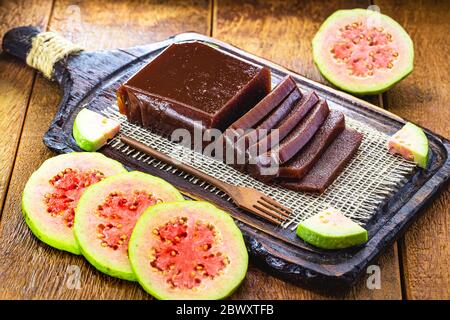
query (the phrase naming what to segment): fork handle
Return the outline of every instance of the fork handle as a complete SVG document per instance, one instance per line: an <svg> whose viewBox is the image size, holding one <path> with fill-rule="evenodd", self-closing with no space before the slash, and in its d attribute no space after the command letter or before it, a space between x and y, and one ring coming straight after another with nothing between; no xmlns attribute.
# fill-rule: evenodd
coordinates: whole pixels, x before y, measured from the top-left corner
<svg viewBox="0 0 450 320"><path fill-rule="evenodd" d="M232 185L228 184L198 170L193 167L176 160L173 158L150 147L130 137L125 135L121 135L120 140L124 143L139 151L140 151L156 159L166 163L189 174L209 183L214 186L231 196L231 192L230 187L234 187Z"/></svg>

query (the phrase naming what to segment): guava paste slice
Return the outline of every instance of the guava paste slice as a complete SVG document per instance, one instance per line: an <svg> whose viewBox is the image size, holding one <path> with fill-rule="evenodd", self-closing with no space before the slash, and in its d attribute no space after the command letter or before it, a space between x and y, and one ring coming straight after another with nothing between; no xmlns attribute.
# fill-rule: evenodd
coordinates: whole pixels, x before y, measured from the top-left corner
<svg viewBox="0 0 450 320"><path fill-rule="evenodd" d="M270 141L277 141L273 143L277 143L287 135L292 128L288 128L284 129L285 125L280 129L280 125L285 123L286 117L287 117L294 113L299 114L302 118L302 110L298 110L299 108L300 101L303 101L302 94L296 86L293 91L255 128L251 130L237 141L233 146L236 150L238 157L242 157L247 160L249 157L248 152L250 147L254 150L269 150L272 146ZM273 139L273 134L275 128L278 139ZM233 135L227 137L233 139ZM229 129L228 132L235 129Z"/></svg>
<svg viewBox="0 0 450 320"><path fill-rule="evenodd" d="M349 163L358 150L363 138L363 135L357 131L349 128L346 128L330 145L310 171L301 179L280 179L279 185L291 190L323 193L329 185L331 185L336 178Z"/></svg>
<svg viewBox="0 0 450 320"><path fill-rule="evenodd" d="M286 76L286 77L282 79L278 85L253 108L240 118L230 125L229 129L240 129L244 130L256 127L269 113L273 110L296 88L296 84L294 79L290 76Z"/></svg>
<svg viewBox="0 0 450 320"><path fill-rule="evenodd" d="M248 256L241 232L227 213L208 203L195 201L185 201L185 202L162 204L147 209L138 221L132 234L129 246L129 252L131 264L139 282L146 291L158 299L222 299L232 294L245 277L248 264Z"/></svg>
<svg viewBox="0 0 450 320"><path fill-rule="evenodd" d="M345 128L345 119L344 114L336 110L331 110L326 120L306 146L289 161L279 168L278 175L279 177L300 179L302 177L312 168L326 149Z"/></svg>
<svg viewBox="0 0 450 320"><path fill-rule="evenodd" d="M75 208L81 196L87 187L115 174L126 172L125 168L117 161L110 159L99 153L80 152L60 155L47 160L32 174L23 191L22 208L26 222L34 234L42 241L55 248L76 254L80 254L80 250L73 233L73 224L75 213Z"/></svg>
<svg viewBox="0 0 450 320"><path fill-rule="evenodd" d="M301 92L296 86L293 91L276 107L276 109L271 112L254 130L270 130L278 126L279 123L291 112L293 108L302 97Z"/></svg>
<svg viewBox="0 0 450 320"><path fill-rule="evenodd" d="M277 127L273 128L277 130L270 133L262 139L258 141L257 145L251 148L258 148L255 150L269 150L273 147L278 145L280 141L281 141L289 135L287 134L295 134L293 130L299 123L310 111L316 104L319 100L319 99L315 92L312 91L304 95L301 99L284 118L280 122ZM275 135L278 139L274 139Z"/></svg>
<svg viewBox="0 0 450 320"><path fill-rule="evenodd" d="M329 109L325 100L320 100L309 112L294 128L291 133L269 152L265 154L258 155L254 161L256 163L248 166L250 174L263 181L269 181L277 176L279 166L287 162L305 146L315 134L327 117L329 113Z"/></svg>
<svg viewBox="0 0 450 320"><path fill-rule="evenodd" d="M177 189L162 179L143 173L135 171L116 175L106 179L87 189L80 199L77 207L74 228L75 236L82 253L89 262L99 270L109 275L134 282L135 278L128 259L128 242L137 220L145 209L158 203L177 201L184 201L183 197Z"/></svg>

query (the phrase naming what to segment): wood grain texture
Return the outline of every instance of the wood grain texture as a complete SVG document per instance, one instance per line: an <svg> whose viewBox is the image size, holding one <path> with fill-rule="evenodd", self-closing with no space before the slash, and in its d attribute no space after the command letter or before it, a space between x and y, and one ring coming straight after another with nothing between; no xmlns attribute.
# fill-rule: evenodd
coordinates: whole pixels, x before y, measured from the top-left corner
<svg viewBox="0 0 450 320"><path fill-rule="evenodd" d="M365 282L370 281L368 274L363 275L360 281L352 289L343 291L327 290L323 289L319 290L311 288L302 288L276 278L250 265L246 278L244 282L231 298L234 299L252 299L259 300L263 299L284 300L320 300L331 299L335 300L352 299L370 300L379 299L397 300L401 299L400 284L400 277L398 265L392 261L398 261L397 254L397 250L394 245L385 252L377 263L381 270L381 288L377 289L368 289Z"/></svg>
<svg viewBox="0 0 450 320"><path fill-rule="evenodd" d="M227 1L217 0L214 4L213 36L255 54L271 60L307 77L320 82L326 83L313 63L311 52L311 42L321 23L335 10L344 8L367 7L368 1L329 1L325 2L311 1L248 1L238 4L231 0ZM345 298L368 299L382 298L389 299L402 299L397 251L395 246L389 249L378 262L380 266L382 275L382 286L380 290L368 290L363 279L350 292L322 292L316 293L295 287L266 275L255 269L251 269L244 287L237 292L236 296L266 299L300 299L323 298ZM263 276L264 282L258 279ZM376 102L376 97L370 100Z"/></svg>
<svg viewBox="0 0 450 320"><path fill-rule="evenodd" d="M389 110L401 116L433 131L445 137L450 139L450 103L449 99L450 85L448 73L450 69L450 48L448 44L450 40L450 1L422 1L418 2L404 1L375 1L382 13L389 15L400 23L410 35L415 45L415 63L413 73L385 94L385 104ZM450 209L450 193L448 189L435 199L429 208L423 212L423 216L418 221L414 223L401 242L401 252L404 269L404 279L406 298L411 299L450 299L449 255L450 223L449 217Z"/></svg>
<svg viewBox="0 0 450 320"><path fill-rule="evenodd" d="M0 99L1 103L0 114L0 151L0 213L3 205L13 165L23 123L25 116L34 80L35 71L27 67L19 61L1 52L0 57ZM24 24L34 24L43 28L47 25L48 19L51 9L51 1L0 1L0 37L3 38L3 34L8 30L13 27Z"/></svg>
<svg viewBox="0 0 450 320"><path fill-rule="evenodd" d="M55 6L50 26L50 30L64 33L65 37L89 50L124 48L159 41L181 32L193 31L204 34L209 34L210 17L209 0L167 1L148 0L144 1L129 0L125 1L117 1L111 0L101 1L79 1L75 2L68 0L55 1Z"/></svg>
<svg viewBox="0 0 450 320"><path fill-rule="evenodd" d="M236 1L214 1L213 28L209 24L211 19L209 1L162 1L139 1L145 8L137 10L138 1L76 1L55 1L49 28L90 49L125 47L156 41L182 31L212 32L213 36L283 65L313 79L326 83L312 63L310 41L322 21L335 10L341 8L367 7L367 1L331 1L324 3L316 1L281 2L277 1L256 1L240 4ZM138 285L111 278L98 272L81 258L55 250L38 241L27 228L21 215L20 198L24 185L30 175L44 160L53 155L42 143L42 137L55 113L60 96L57 86L38 76L31 95L34 72L12 58L1 55L0 60L0 100L7 105L0 112L0 131L12 134L0 136L0 204L14 163L14 168L0 224L0 298L55 299L146 299L150 298ZM422 2L419 6L405 2L380 2L381 10L399 20L412 35L416 45L416 56L422 55L434 61L428 65L419 65L417 57L415 72L385 96L390 110L448 137L448 84L448 18L443 13L450 12L443 2L429 4ZM448 223L449 191L437 199L423 217L410 229L400 247L402 252L406 298L448 298ZM231 299L401 299L397 246L392 246L380 259L382 286L380 290L369 290L365 285L366 276L349 292L318 292L300 288L273 277L251 265L246 280ZM51 1L0 1L0 35L10 27L32 23L45 27L51 11ZM14 157L30 95L31 97L15 164ZM442 53L433 50L435 41L442 41ZM81 277L79 289L74 279L79 269ZM439 32L428 21L439 21ZM436 115L435 106L442 106ZM417 49L418 41L424 46ZM377 96L369 101L376 103ZM436 83L444 85L437 89ZM409 14L402 12L407 7ZM428 32L420 31L424 26ZM16 143L10 147L11 140Z"/></svg>
<svg viewBox="0 0 450 320"><path fill-rule="evenodd" d="M55 83L51 83L39 75L33 90L13 171L0 225L0 237L3 241L0 251L0 286L1 298L18 299L144 299L151 298L138 285L106 276L97 271L81 258L53 249L38 241L27 228L21 213L21 194L28 177L46 159L54 155L42 144L42 137L56 112L61 93ZM203 33L208 32L209 14L209 3L196 1L163 4L159 1L146 1L138 11L136 2L112 1L101 3L94 1L77 1L78 8L71 6L72 2L62 2L56 1L48 27L90 49L102 49L106 47L125 47L160 40L172 34L192 30ZM71 18L68 12L77 12L78 9L83 22L80 30L66 20ZM19 91L31 87L23 83L10 83ZM79 271L81 278L79 284L74 280ZM18 20L17 25L26 24Z"/></svg>

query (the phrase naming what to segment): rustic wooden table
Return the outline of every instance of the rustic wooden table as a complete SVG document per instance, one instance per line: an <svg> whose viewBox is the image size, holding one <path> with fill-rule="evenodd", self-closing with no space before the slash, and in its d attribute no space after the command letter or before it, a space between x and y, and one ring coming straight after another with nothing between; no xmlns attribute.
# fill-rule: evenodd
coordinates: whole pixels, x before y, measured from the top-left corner
<svg viewBox="0 0 450 320"><path fill-rule="evenodd" d="M335 10L344 8L365 7L374 2L382 11L400 22L410 34L415 44L415 69L412 75L385 94L368 98L372 102L450 139L449 69L450 17L450 1L392 1L386 0L364 1L227 1L217 0L167 1L106 1L24 0L16 1L0 0L0 38L11 27L30 24L62 33L66 37L90 50L124 47L158 41L180 32L193 31L212 36L274 61L312 79L326 83L313 64L311 53L311 40L323 20ZM42 137L56 111L60 96L58 87L12 57L2 53L0 57L0 203L0 299L143 299L150 298L138 285L110 278L99 273L81 258L55 250L39 242L28 229L22 217L20 205L22 189L30 174L46 159L54 155L42 144ZM231 298L240 299L449 299L449 214L450 192L447 188L411 227L402 239L387 250L378 261L381 272L381 289L368 289L366 285L367 275L351 290L342 292L312 291L286 283L250 266L246 281ZM76 282L71 284L71 276L80 269L81 280L78 287Z"/></svg>

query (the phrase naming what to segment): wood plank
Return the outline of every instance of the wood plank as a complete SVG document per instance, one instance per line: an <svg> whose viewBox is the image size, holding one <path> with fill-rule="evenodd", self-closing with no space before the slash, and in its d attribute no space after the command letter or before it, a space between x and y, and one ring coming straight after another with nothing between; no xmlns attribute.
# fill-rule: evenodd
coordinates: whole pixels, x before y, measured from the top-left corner
<svg viewBox="0 0 450 320"><path fill-rule="evenodd" d="M0 251L0 291L4 299L146 299L150 297L138 285L106 276L97 271L81 258L53 249L38 241L28 229L22 217L20 206L22 190L30 174L46 159L54 155L42 144L42 137L55 113L60 99L60 92L56 85L46 80L39 74L32 94L20 143L0 226L0 237L2 244ZM191 31L207 33L209 26L209 2L205 1L173 1L163 4L159 1L148 1L139 5L134 1L106 1L102 3L87 0L77 2L77 7L73 7L71 1L57 1L49 24L50 28L90 49L125 47L157 41L176 33ZM11 84L17 91L24 90L26 83ZM75 279L78 272L81 277L78 290ZM77 28L76 21L81 21Z"/></svg>
<svg viewBox="0 0 450 320"><path fill-rule="evenodd" d="M374 1L380 8L382 13L389 15L400 23L412 37L415 47L415 68L411 75L385 94L386 105L389 110L403 117L446 137L450 139L450 110L449 101L450 83L447 78L450 69L449 52L450 33L450 1L422 1L417 3L408 1ZM414 223L401 242L401 253L404 272L404 279L406 298L411 299L450 299L449 252L449 233L450 193L448 189L437 197L419 220Z"/></svg>
<svg viewBox="0 0 450 320"><path fill-rule="evenodd" d="M361 279L354 288L347 290L337 290L306 288L299 287L274 277L250 264L250 266L245 281L239 289L233 294L232 299L242 299L259 300L270 299L276 300L280 299L285 300L320 300L331 299L335 300L350 299L360 299L365 300L382 299L395 300L401 298L400 285L400 275L397 263L392 263L398 261L396 246L391 246L382 256L376 265L380 267L381 273L381 289L370 289L366 286L366 282L370 279L368 274L363 275Z"/></svg>
<svg viewBox="0 0 450 320"><path fill-rule="evenodd" d="M0 148L0 213L3 206L9 180L13 165L23 123L34 80L35 72L17 60L3 53L0 56L0 100L2 104L0 111ZM0 37L3 38L4 33L11 28L19 25L34 24L44 29L47 24L51 9L52 0L42 1L23 1L2 1L0 4Z"/></svg>
<svg viewBox="0 0 450 320"><path fill-rule="evenodd" d="M208 0L190 0L186 1L178 0L163 1L152 0L148 1L124 0L119 1L107 0L100 3L96 1L85 1L77 2L77 5L73 5L73 1L62 0L56 2L50 29L59 32L63 32L67 38L89 50L124 48L163 40L177 33L192 31L204 34L209 34L210 13Z"/></svg>
<svg viewBox="0 0 450 320"><path fill-rule="evenodd" d="M369 1L328 1L323 3L316 1L246 1L239 4L231 0L216 0L214 5L213 36L255 54L273 61L316 81L326 83L313 63L311 51L311 40L325 18L338 9L360 7L364 8L368 6ZM252 267L243 286L234 297L268 299L350 298L371 299L379 298L392 299L401 299L401 290L397 249L393 245L382 257L378 263L381 269L382 282L380 290L369 290L366 286L363 278L350 292L313 292L296 287L267 275ZM369 100L377 103L377 96Z"/></svg>

